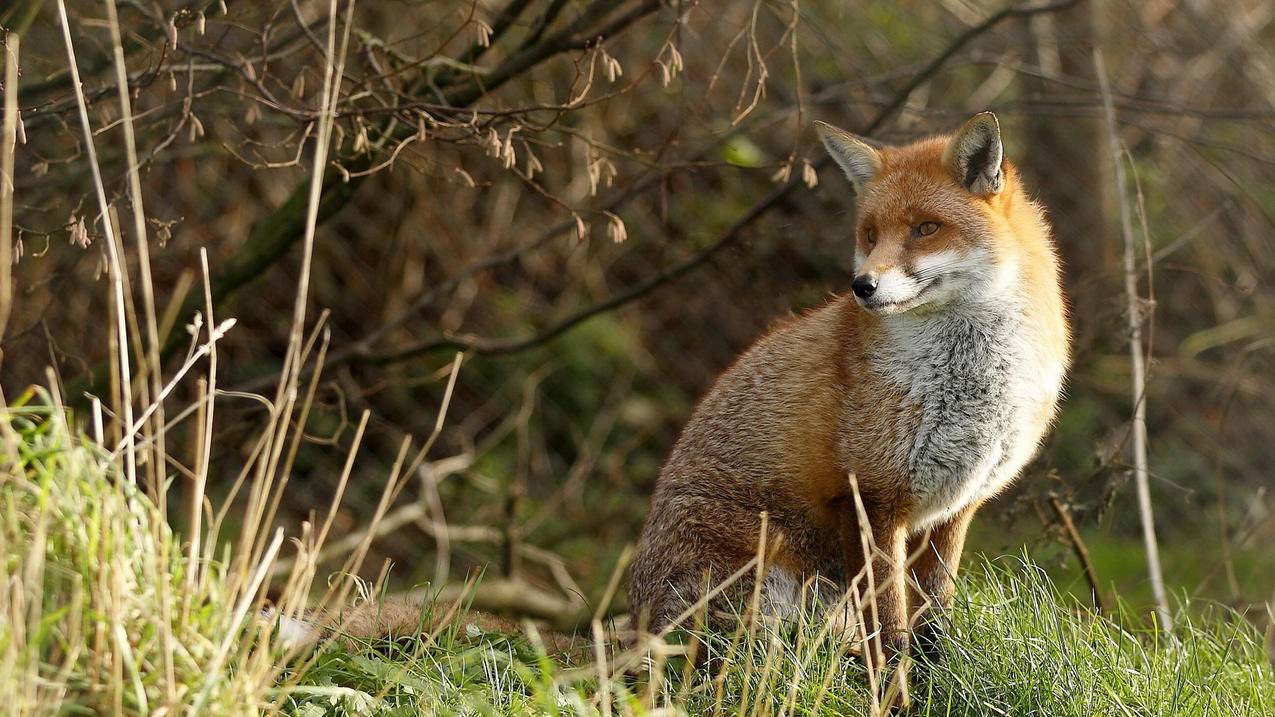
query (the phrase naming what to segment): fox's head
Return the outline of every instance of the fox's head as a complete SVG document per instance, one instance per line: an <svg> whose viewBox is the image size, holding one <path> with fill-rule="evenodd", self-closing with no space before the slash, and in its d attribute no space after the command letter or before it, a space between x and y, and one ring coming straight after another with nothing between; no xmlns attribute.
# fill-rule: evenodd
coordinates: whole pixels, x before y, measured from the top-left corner
<svg viewBox="0 0 1275 717"><path fill-rule="evenodd" d="M853 184L857 195L853 292L860 306L876 314L898 314L923 306L937 306L960 298L994 297L1013 277L1015 260L1012 204L1029 202L1019 188L1013 167L1004 159L999 124L990 111L975 116L953 135L926 139L902 147L880 147L825 123L816 124L825 147Z"/></svg>

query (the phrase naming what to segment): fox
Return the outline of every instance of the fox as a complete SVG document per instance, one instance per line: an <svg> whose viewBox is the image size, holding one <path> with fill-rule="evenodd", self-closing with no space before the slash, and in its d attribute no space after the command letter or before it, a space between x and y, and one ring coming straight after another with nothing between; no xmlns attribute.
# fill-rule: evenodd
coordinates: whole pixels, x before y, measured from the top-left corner
<svg viewBox="0 0 1275 717"><path fill-rule="evenodd" d="M741 619L737 607L758 591L760 612L781 618L795 614L803 586L831 585L844 592L859 584L863 606L870 602L856 576L874 575L875 609L857 617L873 636L878 664L893 664L942 628L937 618L951 602L967 530L976 511L1013 481L1035 454L1055 418L1069 362L1070 330L1060 278L1060 261L1046 213L1005 153L998 118L988 111L972 117L953 133L888 147L822 122L816 123L818 137L855 192L853 222L826 237L854 257L850 290L770 330L718 377L685 424L658 477L630 571L627 591L631 616L651 634L669 630L700 600L706 605L711 625ZM764 526L769 550L761 570L747 568L757 553ZM726 588L708 589L744 572Z"/></svg>

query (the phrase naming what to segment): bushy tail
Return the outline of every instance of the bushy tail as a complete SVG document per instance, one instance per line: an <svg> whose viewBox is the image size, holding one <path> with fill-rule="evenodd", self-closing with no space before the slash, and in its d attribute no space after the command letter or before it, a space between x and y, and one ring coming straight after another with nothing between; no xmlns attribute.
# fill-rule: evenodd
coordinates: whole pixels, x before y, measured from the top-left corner
<svg viewBox="0 0 1275 717"><path fill-rule="evenodd" d="M462 639L477 640L494 634L525 637L533 642L539 641L547 653L554 656L564 656L579 653L588 648L589 640L533 623L535 630L534 638L528 631L523 621L486 612L469 610L455 603L442 601L434 602L405 598L392 598L378 601L371 601L337 612L315 611L300 619L279 615L267 614L277 620L278 637L287 648L308 647L330 637L345 641L428 637L439 634L454 622Z"/></svg>

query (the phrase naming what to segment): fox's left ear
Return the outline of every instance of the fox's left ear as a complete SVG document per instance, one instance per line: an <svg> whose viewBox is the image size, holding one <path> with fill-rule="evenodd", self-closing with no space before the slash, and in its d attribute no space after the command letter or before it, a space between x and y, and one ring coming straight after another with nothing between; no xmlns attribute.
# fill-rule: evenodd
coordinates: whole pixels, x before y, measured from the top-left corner
<svg viewBox="0 0 1275 717"><path fill-rule="evenodd" d="M959 182L973 194L987 196L999 193L1003 187L1004 179L1002 166L1003 152L998 121L992 112L983 112L971 118L953 135L944 152L944 161Z"/></svg>

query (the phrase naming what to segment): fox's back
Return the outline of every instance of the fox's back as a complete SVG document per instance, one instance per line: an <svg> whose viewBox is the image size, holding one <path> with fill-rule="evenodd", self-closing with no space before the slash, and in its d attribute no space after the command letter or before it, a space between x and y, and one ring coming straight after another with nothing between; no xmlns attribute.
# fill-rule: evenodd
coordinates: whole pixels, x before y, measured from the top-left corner
<svg viewBox="0 0 1275 717"><path fill-rule="evenodd" d="M715 480L702 488L713 491L727 490L752 503L779 490L791 496L794 487L804 482L811 470L832 468L837 461L837 429L845 401L844 350L844 300L836 300L778 325L739 357L718 379L697 406L674 447L660 477L656 495L673 490L697 490L697 484L705 482L703 469L710 466Z"/></svg>
<svg viewBox="0 0 1275 717"><path fill-rule="evenodd" d="M843 333L838 327L844 316L844 300L838 300L777 326L745 352L718 378L686 423L659 476L630 576L629 601L636 617L657 628L667 625L706 585L725 578L756 551L763 513L769 517L768 533L772 547L782 535L788 549L775 557L770 579L824 571L838 543L834 524L820 524L818 500L811 497L810 486L844 482L837 453L842 410L845 406Z"/></svg>

